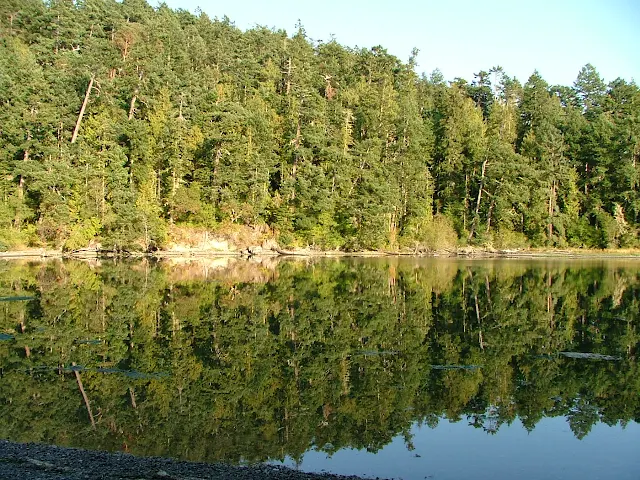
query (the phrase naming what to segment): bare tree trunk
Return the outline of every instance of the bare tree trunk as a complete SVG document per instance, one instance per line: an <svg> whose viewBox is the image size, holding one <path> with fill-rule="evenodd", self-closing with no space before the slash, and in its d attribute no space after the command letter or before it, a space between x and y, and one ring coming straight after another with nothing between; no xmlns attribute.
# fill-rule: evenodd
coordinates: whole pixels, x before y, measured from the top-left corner
<svg viewBox="0 0 640 480"><path fill-rule="evenodd" d="M78 135L81 122L83 118L86 107L87 106L91 91L94 81L94 77L93 74L90 80L80 112L74 130L71 141L72 145L76 140Z"/></svg>
<svg viewBox="0 0 640 480"><path fill-rule="evenodd" d="M482 325L477 294L474 295L475 304L475 308L477 320L480 328L479 329L479 345L482 350L484 350L484 346L485 346L483 338L482 329Z"/></svg>
<svg viewBox="0 0 640 480"><path fill-rule="evenodd" d="M489 233L491 227L492 215L495 204L495 198L492 198L492 200L489 207L487 218L487 222L486 233Z"/></svg>
<svg viewBox="0 0 640 480"><path fill-rule="evenodd" d="M479 219L479 213L484 185L484 181L486 168L488 160L485 159L482 165L481 174L481 178L479 184L479 189L477 197L475 211L473 220L468 238L468 242L472 238L476 230Z"/></svg>
<svg viewBox="0 0 640 480"><path fill-rule="evenodd" d="M302 140L300 118L300 114L298 116L296 135L295 139L291 142L293 143L295 152L294 157L294 161L292 167L292 173L291 175L294 186L296 182L298 163L299 158L297 152L301 144ZM295 186L291 193L291 200L295 200Z"/></svg>
<svg viewBox="0 0 640 480"><path fill-rule="evenodd" d="M222 149L221 147L216 150L216 153L214 159L214 164L210 182L212 187L215 180L216 182L217 177L219 164L223 154ZM216 197L216 201L218 201L219 197L220 190L218 187L218 196Z"/></svg>
<svg viewBox="0 0 640 480"><path fill-rule="evenodd" d="M288 68L287 69L286 93L287 97L290 94L291 84L292 62L290 56L287 63Z"/></svg>
<svg viewBox="0 0 640 480"><path fill-rule="evenodd" d="M145 252L149 252L150 239L149 230L148 219L146 214L144 214L142 219L144 230L144 232Z"/></svg>
<svg viewBox="0 0 640 480"><path fill-rule="evenodd" d="M133 96L131 100L130 105L128 116L128 120L130 120L134 117L135 111L135 107L137 99L137 95L139 94L142 81L143 77L144 71L140 71L139 76L139 80L138 85L135 90ZM139 67L137 65L136 67L136 71L139 71Z"/></svg>
<svg viewBox="0 0 640 480"><path fill-rule="evenodd" d="M547 310L550 315L549 321L550 327L553 331L555 325L554 318L554 311L553 298L551 289L552 287L553 281L551 273L549 273L547 279L548 290L547 301Z"/></svg>
<svg viewBox="0 0 640 480"><path fill-rule="evenodd" d="M486 233L489 233L491 226L493 211L495 207L496 202L496 198L499 189L502 184L504 178L501 177L496 188L492 194L487 193L491 197L491 201L488 212L487 217L487 224Z"/></svg>
<svg viewBox="0 0 640 480"><path fill-rule="evenodd" d="M85 403L91 423L93 429L95 430L96 426L94 418L91 409L89 400L87 395L84 389L80 375L79 371L74 370L74 372L78 385L80 391ZM72 362L72 366L75 367L76 366L75 362Z"/></svg>
<svg viewBox="0 0 640 480"><path fill-rule="evenodd" d="M104 163L102 167L101 190L101 221L104 222L104 220L106 212L106 187L105 172Z"/></svg>
<svg viewBox="0 0 640 480"><path fill-rule="evenodd" d="M352 120L353 122L353 116L350 109L345 109L345 115L343 135L343 156L347 156L348 151L351 141L351 137L353 129Z"/></svg>
<svg viewBox="0 0 640 480"><path fill-rule="evenodd" d="M21 333L25 333L26 329L26 326L24 322L25 313L23 309L20 312L20 329ZM25 356L28 358L30 357L31 353L30 347L26 344L24 347L25 352Z"/></svg>
<svg viewBox="0 0 640 480"><path fill-rule="evenodd" d="M135 409L137 409L137 407L134 390L133 391L133 387L129 387L129 390L132 407Z"/></svg>
<svg viewBox="0 0 640 480"><path fill-rule="evenodd" d="M178 120L183 121L185 120L183 114L183 98L181 98L180 101L179 109L179 113Z"/></svg>
<svg viewBox="0 0 640 480"><path fill-rule="evenodd" d="M588 195L588 184L585 180L584 191L585 196ZM585 163L585 177L586 177L589 171L588 166L589 166L588 163Z"/></svg>
<svg viewBox="0 0 640 480"><path fill-rule="evenodd" d="M469 178L468 174L466 175L465 176L465 189L464 200L463 221L463 230L466 230L467 217L468 201L468 184Z"/></svg>
<svg viewBox="0 0 640 480"><path fill-rule="evenodd" d="M555 207L556 183L553 179L550 191L549 204L549 208L548 215L549 213L548 236L550 242L552 240L553 232L553 222L552 224L553 212Z"/></svg>
<svg viewBox="0 0 640 480"><path fill-rule="evenodd" d="M131 100L128 115L128 120L132 120L135 112L135 105L137 100L137 96L135 93Z"/></svg>

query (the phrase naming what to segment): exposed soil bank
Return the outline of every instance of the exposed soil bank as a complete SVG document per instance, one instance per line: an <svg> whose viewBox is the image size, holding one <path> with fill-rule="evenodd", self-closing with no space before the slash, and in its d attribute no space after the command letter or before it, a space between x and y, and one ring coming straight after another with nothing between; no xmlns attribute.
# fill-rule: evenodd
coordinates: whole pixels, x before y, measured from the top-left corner
<svg viewBox="0 0 640 480"><path fill-rule="evenodd" d="M254 466L242 467L223 464L210 464L175 461L170 459L154 457L145 458L132 456L128 454L88 451L77 449L35 444L23 444L0 440L0 479L78 480L93 479L113 480L134 479L198 480L202 479L223 480L359 480L360 477L305 473L282 467L259 464Z"/></svg>

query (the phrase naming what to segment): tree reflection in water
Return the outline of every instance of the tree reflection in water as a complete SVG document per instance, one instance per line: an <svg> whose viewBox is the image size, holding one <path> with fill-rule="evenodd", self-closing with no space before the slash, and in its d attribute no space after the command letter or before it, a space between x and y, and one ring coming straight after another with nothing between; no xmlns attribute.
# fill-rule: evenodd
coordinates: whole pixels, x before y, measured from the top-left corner
<svg viewBox="0 0 640 480"><path fill-rule="evenodd" d="M247 262L239 259L179 263L50 261L44 263L0 262L0 417L0 437L196 460L238 462L301 457L311 447L331 453L346 446L375 452L401 434L411 446L410 428L416 421L433 427L442 419L461 421L499 436L501 426L519 418L529 431L544 417L564 416L575 436L583 439L595 423L621 424L640 418L640 375L636 359L640 305L640 264L615 262L477 261L398 259ZM88 409L96 421L93 429Z"/></svg>

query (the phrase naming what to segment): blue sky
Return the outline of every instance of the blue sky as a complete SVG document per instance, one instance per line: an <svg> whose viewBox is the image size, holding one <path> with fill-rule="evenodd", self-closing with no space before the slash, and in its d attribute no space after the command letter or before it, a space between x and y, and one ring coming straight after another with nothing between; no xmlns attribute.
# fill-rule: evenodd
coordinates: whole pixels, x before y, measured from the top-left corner
<svg viewBox="0 0 640 480"><path fill-rule="evenodd" d="M334 35L339 44L369 48L378 44L403 60L407 60L413 47L419 48L418 71L428 73L438 67L449 81L460 76L471 81L475 72L500 64L508 74L524 82L536 68L549 84L571 85L583 64L592 63L607 82L619 77L640 82L640 0L490 0L484 1L452 0L317 0L312 2L300 0L242 0L233 2L208 0L167 0L171 8L183 8L194 12L199 7L212 18L226 15L242 30L259 25L285 30L291 35L299 18L311 39L327 41Z"/></svg>

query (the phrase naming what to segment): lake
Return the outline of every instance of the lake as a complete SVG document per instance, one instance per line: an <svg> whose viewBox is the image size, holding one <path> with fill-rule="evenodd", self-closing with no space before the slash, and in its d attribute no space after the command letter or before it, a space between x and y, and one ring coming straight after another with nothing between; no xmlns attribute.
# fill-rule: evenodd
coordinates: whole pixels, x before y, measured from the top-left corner
<svg viewBox="0 0 640 480"><path fill-rule="evenodd" d="M640 260L473 260L398 258L352 259L261 259L220 258L204 260L136 261L0 261L0 438L197 461L238 463L273 462L309 471L411 479L489 478L637 479L640 471L640 371L637 358L640 339Z"/></svg>

